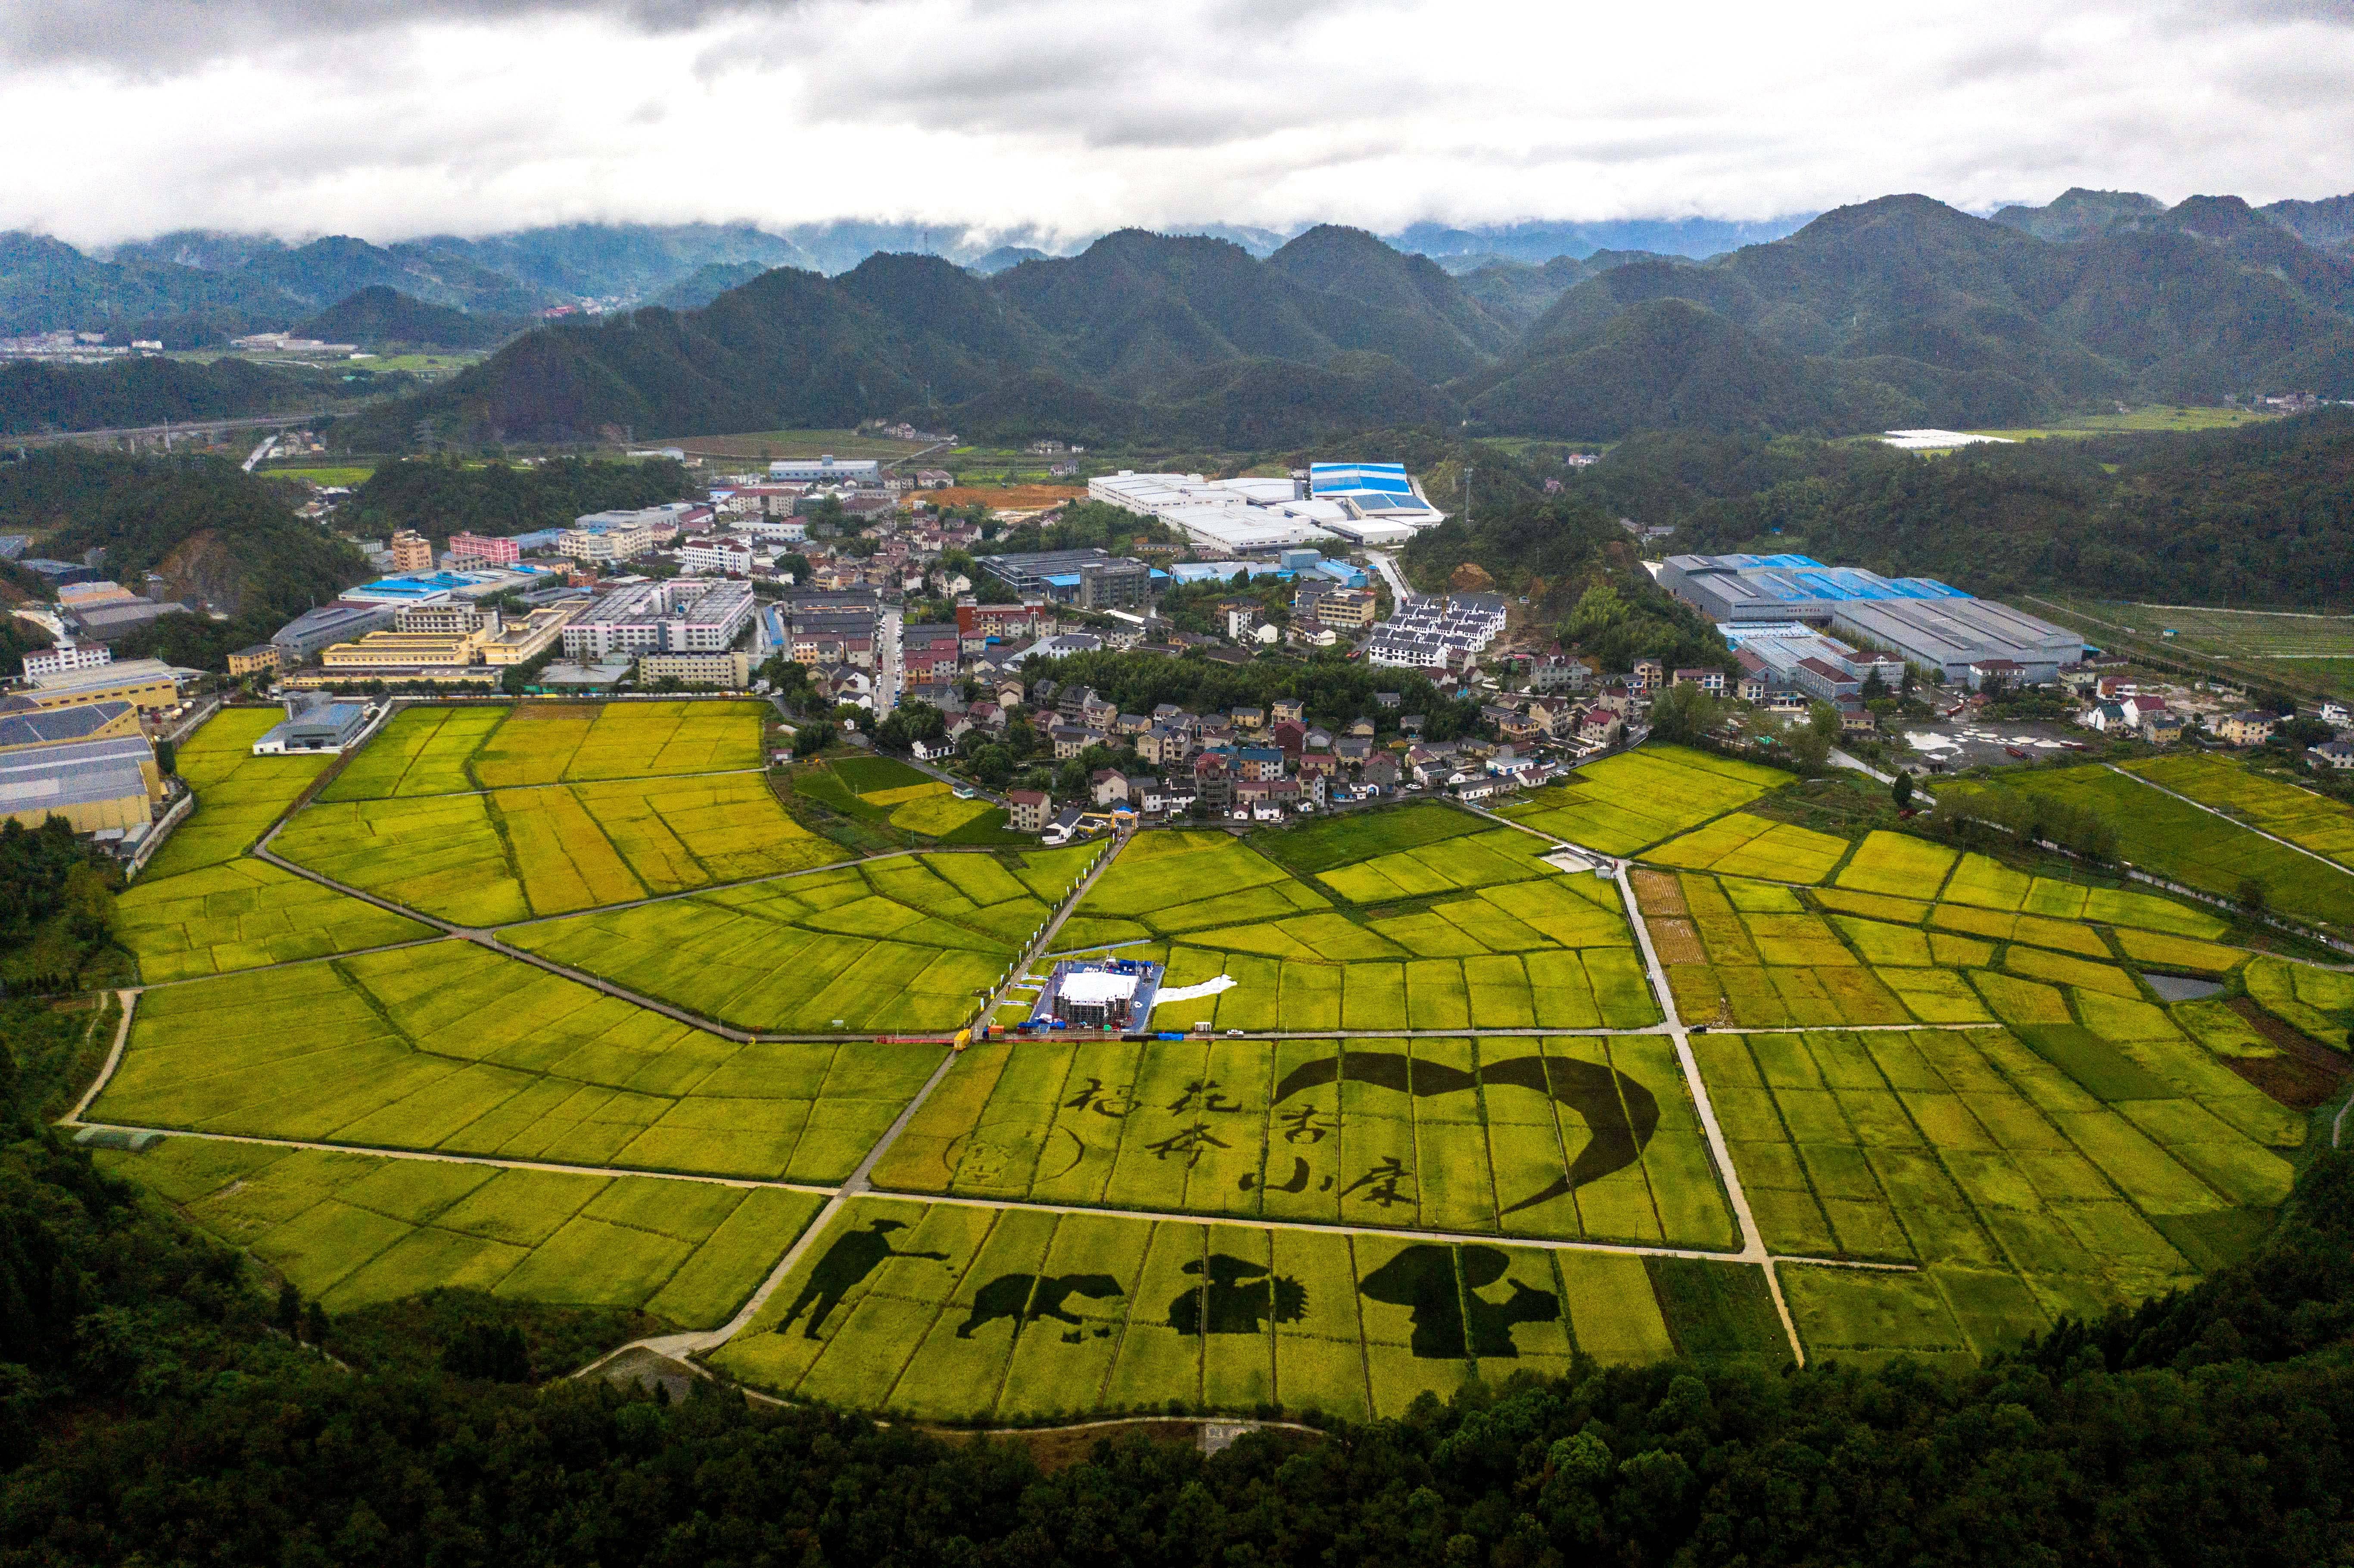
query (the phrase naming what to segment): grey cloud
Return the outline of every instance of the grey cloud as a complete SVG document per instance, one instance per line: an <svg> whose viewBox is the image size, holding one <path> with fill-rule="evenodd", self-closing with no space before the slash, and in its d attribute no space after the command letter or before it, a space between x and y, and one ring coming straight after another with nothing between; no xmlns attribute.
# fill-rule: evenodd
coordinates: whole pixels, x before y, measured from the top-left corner
<svg viewBox="0 0 2354 1568"><path fill-rule="evenodd" d="M278 43L308 43L438 22L497 22L566 16L602 16L649 33L690 29L721 17L791 9L795 0L0 0L0 58L24 62L102 64L149 77L164 75Z"/></svg>

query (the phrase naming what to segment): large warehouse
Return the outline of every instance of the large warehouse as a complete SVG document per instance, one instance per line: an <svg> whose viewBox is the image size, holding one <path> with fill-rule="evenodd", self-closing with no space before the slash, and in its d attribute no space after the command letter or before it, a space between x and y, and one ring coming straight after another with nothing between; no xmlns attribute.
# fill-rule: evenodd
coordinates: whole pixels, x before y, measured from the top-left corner
<svg viewBox="0 0 2354 1568"><path fill-rule="evenodd" d="M1180 530L1204 552L1235 556L1343 539L1363 546L1401 546L1420 529L1443 522L1445 514L1425 501L1401 463L1315 463L1302 484L1299 479L1247 478L1211 481L1198 474L1119 472L1089 480L1089 498L1158 519Z"/></svg>
<svg viewBox="0 0 2354 1568"><path fill-rule="evenodd" d="M2081 662L2086 647L2080 635L2002 604L1981 599L1931 577L1888 578L1859 567L1829 567L1803 555L1672 556L1661 565L1657 581L1715 622L1735 625L1751 622L1800 622L1827 627L1852 640L1893 652L1916 668L1938 671L1946 680L1966 681L1971 665L1997 658L2013 661L2020 666L2020 679L2032 684L2054 680L2059 667Z"/></svg>

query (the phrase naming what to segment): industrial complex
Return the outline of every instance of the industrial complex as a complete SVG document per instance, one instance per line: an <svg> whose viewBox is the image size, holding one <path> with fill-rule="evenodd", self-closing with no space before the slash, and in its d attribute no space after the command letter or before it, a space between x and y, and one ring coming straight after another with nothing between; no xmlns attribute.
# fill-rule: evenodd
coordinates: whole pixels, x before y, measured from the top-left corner
<svg viewBox="0 0 2354 1568"><path fill-rule="evenodd" d="M2086 646L2079 634L1999 603L1979 599L1930 577L1889 578L1858 567L1831 567L1802 555L1718 555L1670 556L1659 568L1658 582L1728 630L1759 622L1825 628L1948 680L1974 683L1973 669L2000 667L2014 683L2037 683L2054 681L2061 667L2082 662Z"/></svg>

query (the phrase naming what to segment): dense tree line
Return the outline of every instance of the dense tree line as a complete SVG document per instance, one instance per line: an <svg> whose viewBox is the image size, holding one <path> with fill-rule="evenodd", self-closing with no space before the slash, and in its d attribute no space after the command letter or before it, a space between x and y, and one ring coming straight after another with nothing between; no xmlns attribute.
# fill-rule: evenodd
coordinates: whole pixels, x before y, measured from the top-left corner
<svg viewBox="0 0 2354 1568"><path fill-rule="evenodd" d="M443 457L397 459L381 464L338 511L338 524L362 535L387 535L398 529L413 529L440 545L458 531L497 537L571 524L578 516L599 511L640 508L686 498L695 485L682 464L668 459L625 462L560 457L529 468Z"/></svg>
<svg viewBox="0 0 2354 1568"><path fill-rule="evenodd" d="M1651 433L1625 440L1577 482L1575 493L1606 510L1678 527L1671 546L1679 551L1791 550L1896 575L1931 575L1989 595L2048 590L2204 603L2342 604L2354 591L2354 543L2342 523L2354 503L2354 410L2334 408L2294 418L2198 433L2038 440L1924 457L1871 443L1834 444L1785 438Z"/></svg>
<svg viewBox="0 0 2354 1568"><path fill-rule="evenodd" d="M221 419L249 414L322 408L350 392L334 376L311 369L258 364L233 357L198 364L143 356L120 363L96 366L60 366L17 360L0 366L0 435L149 426L164 422Z"/></svg>

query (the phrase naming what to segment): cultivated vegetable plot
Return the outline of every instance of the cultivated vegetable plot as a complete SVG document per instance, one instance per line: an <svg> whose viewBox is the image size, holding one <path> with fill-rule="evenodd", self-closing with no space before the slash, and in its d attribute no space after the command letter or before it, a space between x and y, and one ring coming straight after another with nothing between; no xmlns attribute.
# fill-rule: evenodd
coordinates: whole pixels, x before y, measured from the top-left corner
<svg viewBox="0 0 2354 1568"><path fill-rule="evenodd" d="M906 764L880 756L834 758L796 778L796 792L838 811L885 826L953 842L994 843L1014 838L1004 831L1004 810L981 799L958 800L949 785Z"/></svg>
<svg viewBox="0 0 2354 1568"><path fill-rule="evenodd" d="M733 1314L814 1217L823 1200L816 1194L636 1177L605 1177L174 1138L143 1156L101 1153L101 1163L153 1187L227 1243L246 1247L332 1311L344 1311L440 1287L463 1287L552 1304L642 1308L683 1328L712 1328Z"/></svg>
<svg viewBox="0 0 2354 1568"><path fill-rule="evenodd" d="M1078 847L1019 854L949 853L885 857L801 876L736 886L681 899L547 922L504 933L516 946L711 1018L762 1033L954 1030L973 1021L982 993L1001 978L1097 852Z"/></svg>
<svg viewBox="0 0 2354 1568"><path fill-rule="evenodd" d="M1171 990L1229 975L1233 989L1156 1010L1157 1027L1300 1031L1405 1029L1644 1027L1659 1019L1614 884L1589 874L1562 874L1538 858L1544 842L1511 829L1487 829L1334 863L1338 821L1311 829L1315 885L1294 876L1268 855L1292 853L1292 833L1268 839L1268 854L1216 832L1158 832L1131 840L1061 931L1060 945L1070 951L1119 943L1122 955L1166 961ZM1419 823L1391 831L1379 825L1405 811L1367 818L1370 842L1424 830ZM1461 820L1451 808L1414 808Z"/></svg>
<svg viewBox="0 0 2354 1568"><path fill-rule="evenodd" d="M141 998L125 1058L91 1112L93 1119L130 1125L746 1178L836 1182L864 1156L938 1062L938 1048L875 1044L744 1045L694 1029L471 943L450 941L152 991Z"/></svg>
<svg viewBox="0 0 2354 1568"><path fill-rule="evenodd" d="M2029 790L2094 810L2116 830L2118 856L2147 871L2222 898L2235 897L2244 878L2261 883L2273 907L2308 919L2354 923L2354 874L2271 840L2104 766L2025 771L1985 782L1949 783L1940 788L1940 800L1965 799L1975 790Z"/></svg>
<svg viewBox="0 0 2354 1568"><path fill-rule="evenodd" d="M2046 1328L2063 1311L2088 1317L2179 1285L2252 1245L2289 1189L2290 1164L2258 1137L2293 1146L2304 1129L2191 1043L2154 1033L2164 1019L2104 1017L2105 1034L2072 1022L1999 1030L1696 1036L1692 1044L1736 1169L1769 1247L1783 1254L1914 1262L1921 1273L1908 1277L1818 1269L1787 1273L1793 1312L1811 1353L1849 1357L1894 1352L1983 1356Z"/></svg>
<svg viewBox="0 0 2354 1568"><path fill-rule="evenodd" d="M1500 809L1502 814L1569 842L1613 854L1633 853L1737 808L1790 779L1788 775L1772 768L1672 747L1650 747L1606 758Z"/></svg>
<svg viewBox="0 0 2354 1568"><path fill-rule="evenodd" d="M756 772L498 789L485 792L326 801L312 804L290 821L272 847L287 858L348 885L462 925L497 925L749 877L802 870L839 860L842 850L793 821Z"/></svg>
<svg viewBox="0 0 2354 1568"><path fill-rule="evenodd" d="M1725 1263L1689 1266L1727 1276L1722 1289L1697 1289L1672 1270L1663 1285L1643 1257L1347 1234L859 1199L818 1236L751 1325L713 1357L727 1374L802 1398L937 1418L1273 1406L1354 1416L1394 1415L1425 1389L1447 1396L1475 1372L1491 1384L1518 1369L1560 1373L1575 1349L1606 1362L1648 1362L1688 1346L1768 1345L1779 1333L1757 1269Z"/></svg>
<svg viewBox="0 0 2354 1568"><path fill-rule="evenodd" d="M1019 1039L969 1049L872 1173L876 1184L896 1190L1119 1208L1733 1250L1740 1242L1668 1039L1642 1036L1458 1039L1086 1042Z"/></svg>

